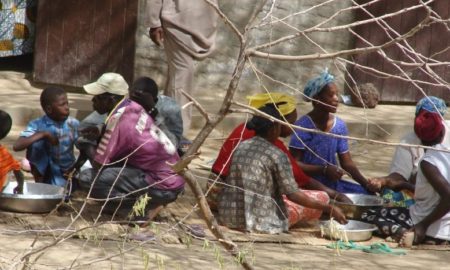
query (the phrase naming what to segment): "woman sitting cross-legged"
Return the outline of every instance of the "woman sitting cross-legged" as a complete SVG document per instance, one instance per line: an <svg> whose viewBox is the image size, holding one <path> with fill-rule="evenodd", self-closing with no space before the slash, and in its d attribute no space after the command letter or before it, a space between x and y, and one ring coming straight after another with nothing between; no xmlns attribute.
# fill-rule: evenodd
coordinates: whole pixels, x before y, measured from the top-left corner
<svg viewBox="0 0 450 270"><path fill-rule="evenodd" d="M226 184L219 196L219 221L224 225L230 228L251 232L272 233L280 233L288 230L289 226L294 224L290 220L291 214L285 202L298 204L303 206L304 212L308 212L308 216L317 219L323 212L330 215L341 223L346 223L346 219L341 210L322 201L310 198L301 190L299 190L294 178L289 160L285 153L275 146L273 142L280 136L281 128L280 124L259 116L254 116L246 126L255 131L256 136L240 143L233 154L229 174L225 180ZM277 119L281 119L279 111L275 104L268 104L259 109L259 110Z"/></svg>

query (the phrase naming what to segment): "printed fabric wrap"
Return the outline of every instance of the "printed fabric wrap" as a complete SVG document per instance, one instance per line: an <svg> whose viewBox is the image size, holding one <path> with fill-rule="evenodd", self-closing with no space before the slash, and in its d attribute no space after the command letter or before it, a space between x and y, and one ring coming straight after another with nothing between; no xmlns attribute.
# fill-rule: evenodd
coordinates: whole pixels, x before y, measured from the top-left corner
<svg viewBox="0 0 450 270"><path fill-rule="evenodd" d="M37 4L37 0L0 0L0 57L17 56L32 53L34 47Z"/></svg>

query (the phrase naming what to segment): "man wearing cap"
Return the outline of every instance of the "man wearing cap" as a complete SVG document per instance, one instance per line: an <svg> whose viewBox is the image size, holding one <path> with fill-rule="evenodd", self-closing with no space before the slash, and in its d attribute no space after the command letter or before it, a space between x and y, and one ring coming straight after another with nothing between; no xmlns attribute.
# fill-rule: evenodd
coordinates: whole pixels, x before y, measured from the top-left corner
<svg viewBox="0 0 450 270"><path fill-rule="evenodd" d="M413 196L414 190L414 186L420 162L423 158L424 152L423 148L398 146L396 149L391 165L390 174L386 176L373 178L368 180L368 188L375 192L380 192L384 198L389 199L394 206L410 207L414 202ZM417 104L415 114L415 119L419 116L421 112L426 111L436 113L443 117L447 111L447 107L445 103L442 99L433 96L429 96L421 99ZM411 131L403 137L400 143L405 144L420 145L421 141L415 132ZM444 138L443 145L450 149L450 136L448 131ZM450 126L449 122L444 120L444 127Z"/></svg>
<svg viewBox="0 0 450 270"><path fill-rule="evenodd" d="M115 208L115 203L120 203L124 210L131 210L131 204L142 195L147 194L149 198L146 208L148 210L146 217L150 222L164 206L174 201L184 189L184 179L171 168L170 164L175 164L179 159L175 146L157 125L155 120L158 113L153 97L153 93L157 92L157 85L151 78L142 78L135 81L129 90L128 96L112 110L106 124L105 130L101 138L96 151L93 164L94 169L84 170L80 175L80 182L83 187L91 187L91 197L102 199L111 199L112 205L107 206ZM128 203L120 201L124 197Z"/></svg>
<svg viewBox="0 0 450 270"><path fill-rule="evenodd" d="M83 86L84 89L88 94L93 95L92 101L94 111L81 122L79 127L81 136L77 139L76 146L80 151L80 155L76 163L76 168L80 167L85 163L88 158L91 163L94 158L99 138L108 115L120 101L128 92L128 85L124 78L120 74L114 73L105 73L95 82Z"/></svg>

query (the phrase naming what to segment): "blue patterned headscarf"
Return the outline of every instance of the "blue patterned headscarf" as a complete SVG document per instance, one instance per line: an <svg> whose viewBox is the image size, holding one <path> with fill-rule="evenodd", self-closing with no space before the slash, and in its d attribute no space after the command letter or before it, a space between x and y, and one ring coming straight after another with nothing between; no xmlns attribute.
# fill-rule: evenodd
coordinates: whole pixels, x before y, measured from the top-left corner
<svg viewBox="0 0 450 270"><path fill-rule="evenodd" d="M415 115L417 116L421 110L425 110L434 113L438 112L439 113L440 113L443 117L447 110L447 107L444 101L444 100L441 99L434 96L429 96L423 98L417 103Z"/></svg>
<svg viewBox="0 0 450 270"><path fill-rule="evenodd" d="M308 81L304 89L304 93L305 95L304 100L309 101L315 96L321 92L325 86L335 81L335 77L328 72L328 68L327 68L317 77Z"/></svg>

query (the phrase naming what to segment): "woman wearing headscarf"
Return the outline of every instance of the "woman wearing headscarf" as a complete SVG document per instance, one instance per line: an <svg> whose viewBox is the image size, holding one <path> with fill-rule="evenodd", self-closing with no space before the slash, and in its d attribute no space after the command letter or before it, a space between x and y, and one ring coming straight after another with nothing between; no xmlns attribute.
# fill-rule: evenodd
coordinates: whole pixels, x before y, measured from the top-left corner
<svg viewBox="0 0 450 270"><path fill-rule="evenodd" d="M299 189L294 177L287 155L274 145L281 133L281 124L260 116L254 116L246 126L255 132L256 136L240 143L233 153L230 170L226 180L227 184L219 195L219 221L224 225L230 228L249 232L278 233L287 231L291 224L291 214L286 204L287 199L308 209L314 210L318 219L322 212L331 215L339 222L346 223L345 217L339 208L323 202L308 197ZM275 104L268 104L259 110L277 119L282 118Z"/></svg>
<svg viewBox="0 0 450 270"><path fill-rule="evenodd" d="M212 167L212 174L207 187L211 189L207 198L209 204L212 209L217 209L217 196L220 192L223 186L220 182L224 180L228 175L231 162L231 157L238 144L255 136L255 131L247 128L245 123L242 123L233 130L224 143ZM290 162L295 180L300 188L308 190L305 193L316 198L323 198L323 202L328 202L330 197L338 201L345 202L351 202L345 195L325 186L318 181L306 175L299 166L296 160L290 153L288 149L280 139L276 139L273 144L287 155ZM297 102L295 97L283 93L275 92L269 93L260 93L247 97L250 106L254 108L261 108L267 104L276 103L279 111L282 116L284 121L291 124L297 119L297 112L296 108ZM280 137L289 137L292 133L292 129L286 126L282 126L281 129ZM217 178L220 183L215 183L211 188L211 186Z"/></svg>
<svg viewBox="0 0 450 270"><path fill-rule="evenodd" d="M415 182L419 164L425 152L421 147L411 147L397 146L393 159L391 163L390 173L386 176L373 178L368 180L368 188L373 191L381 193L383 197L389 200L394 206L409 207L414 203L413 195ZM438 113L443 117L447 111L447 107L445 103L442 99L432 96L421 98L417 104L415 112L415 119L419 116L421 112L426 111L434 113ZM421 141L413 130L403 137L400 143L405 144L420 145ZM443 145L450 149L449 136L447 132L443 142Z"/></svg>
<svg viewBox="0 0 450 270"><path fill-rule="evenodd" d="M348 145L347 139L334 137L327 135L300 130L296 130L292 136L289 147L292 154L299 162L301 167L306 174L317 179L323 184L328 187L343 193L358 193L367 194L367 180L360 172L352 160ZM326 70L317 77L309 81L304 90L305 100L312 101L313 109L309 113L301 117L295 123L295 125L305 128L317 130L337 135L348 136L348 132L347 127L343 120L335 115L338 104L338 89L336 85L334 76ZM341 180L345 172L353 179L359 183L359 185L348 181ZM341 168L337 165L337 157Z"/></svg>
<svg viewBox="0 0 450 270"><path fill-rule="evenodd" d="M448 166L450 163L450 153L441 151L447 149L442 143L446 132L441 114L421 109L415 119L414 128L415 133L423 145L428 146L433 146L433 149L428 149L419 163L414 195L415 199L415 203L408 209L403 207L393 207L370 210L361 216L363 221L372 223L378 226L380 233L384 236L391 236L403 246L409 246L414 243L418 244L425 242L428 244L441 244L450 242L450 203L448 199L450 196L450 170Z"/></svg>

